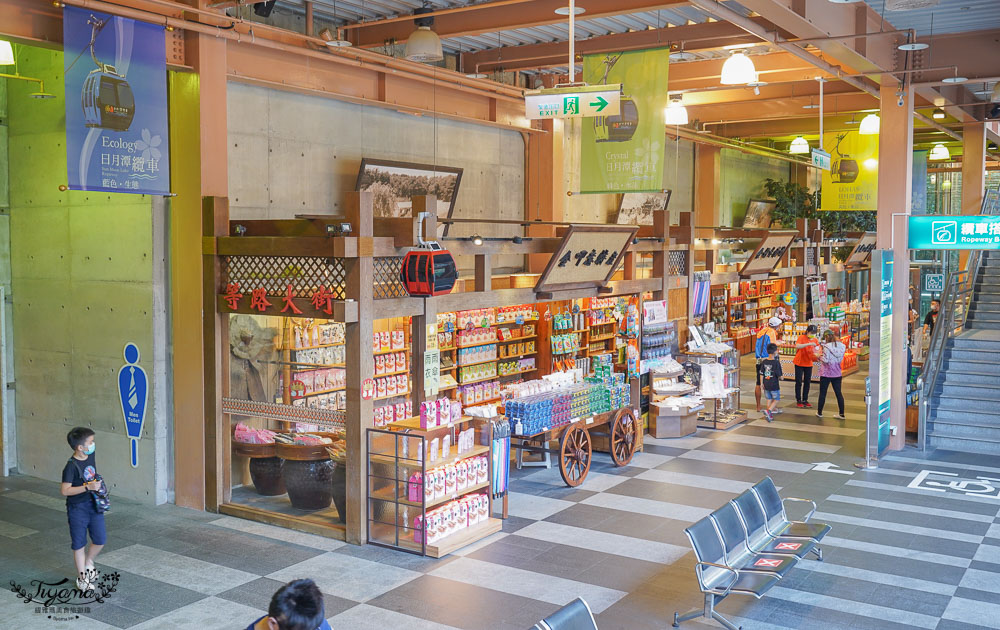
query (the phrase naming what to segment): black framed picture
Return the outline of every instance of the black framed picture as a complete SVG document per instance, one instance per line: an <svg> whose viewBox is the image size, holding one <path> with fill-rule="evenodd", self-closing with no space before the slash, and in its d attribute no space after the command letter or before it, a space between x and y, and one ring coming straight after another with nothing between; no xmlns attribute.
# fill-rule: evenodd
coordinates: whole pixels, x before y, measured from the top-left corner
<svg viewBox="0 0 1000 630"><path fill-rule="evenodd" d="M666 211L671 197L671 189L658 193L626 193L621 195L616 223L624 225L653 225L653 211Z"/></svg>
<svg viewBox="0 0 1000 630"><path fill-rule="evenodd" d="M374 217L411 217L411 197L421 195L434 195L437 199L437 218L452 218L463 172L463 168L367 158L362 158L355 190L372 192L374 197Z"/></svg>
<svg viewBox="0 0 1000 630"><path fill-rule="evenodd" d="M773 221L772 213L776 206L776 201L772 200L754 199L750 199L745 212L743 224L743 229L760 228L770 228Z"/></svg>

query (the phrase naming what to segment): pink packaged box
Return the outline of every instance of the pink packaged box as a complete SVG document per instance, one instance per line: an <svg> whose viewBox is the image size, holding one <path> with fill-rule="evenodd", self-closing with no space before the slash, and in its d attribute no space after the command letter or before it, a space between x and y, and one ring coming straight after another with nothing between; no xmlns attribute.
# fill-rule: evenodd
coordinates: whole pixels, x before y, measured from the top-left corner
<svg viewBox="0 0 1000 630"><path fill-rule="evenodd" d="M397 422L407 419L409 417L406 412L406 407L405 403L397 403L395 406L395 417Z"/></svg>
<svg viewBox="0 0 1000 630"><path fill-rule="evenodd" d="M460 421L462 416L462 406L461 402L456 400L449 403L451 411L451 421L456 422Z"/></svg>
<svg viewBox="0 0 1000 630"><path fill-rule="evenodd" d="M385 373L385 356L381 355L374 356L374 364L375 366L374 373L377 377Z"/></svg>
<svg viewBox="0 0 1000 630"><path fill-rule="evenodd" d="M395 359L395 354L391 353L384 355L379 355L376 359L380 358L383 359L384 367L384 373L388 374L396 372Z"/></svg>
<svg viewBox="0 0 1000 630"><path fill-rule="evenodd" d="M420 472L416 472L409 478L408 485L408 500L414 502L420 502L423 492L422 493L423 488L422 475Z"/></svg>
<svg viewBox="0 0 1000 630"><path fill-rule="evenodd" d="M423 516L419 515L414 517L413 522L413 541L417 544L422 544L424 539L425 532L424 525L424 520Z"/></svg>
<svg viewBox="0 0 1000 630"><path fill-rule="evenodd" d="M444 491L446 496L451 496L457 492L456 484L457 476L456 467L452 464L450 464L445 467L445 484Z"/></svg>
<svg viewBox="0 0 1000 630"><path fill-rule="evenodd" d="M396 380L394 376L386 377L381 379L385 384L385 396L392 396L397 393Z"/></svg>
<svg viewBox="0 0 1000 630"><path fill-rule="evenodd" d="M382 408L383 412L383 422L387 425L396 422L393 405L387 405Z"/></svg>
<svg viewBox="0 0 1000 630"><path fill-rule="evenodd" d="M380 407L374 409L374 427L380 427L384 426L384 416L383 409Z"/></svg>
<svg viewBox="0 0 1000 630"><path fill-rule="evenodd" d="M398 350L402 350L405 346L405 336L403 330L396 330L391 333L391 349Z"/></svg>
<svg viewBox="0 0 1000 630"><path fill-rule="evenodd" d="M386 331L387 332L379 332L380 346L380 351L389 350L391 349L390 333Z"/></svg>
<svg viewBox="0 0 1000 630"><path fill-rule="evenodd" d="M456 487L457 491L465 490L468 485L468 474L469 468L466 460L461 460L456 465Z"/></svg>
<svg viewBox="0 0 1000 630"><path fill-rule="evenodd" d="M479 468L477 471L477 484L482 484L488 481L489 472L488 461L486 456L479 456Z"/></svg>
<svg viewBox="0 0 1000 630"><path fill-rule="evenodd" d="M376 397L383 398L387 395L386 388L386 380L383 378L377 378L376 381Z"/></svg>
<svg viewBox="0 0 1000 630"><path fill-rule="evenodd" d="M376 332L373 335L373 351L378 353L381 349L380 334Z"/></svg>
<svg viewBox="0 0 1000 630"><path fill-rule="evenodd" d="M429 414L429 403L426 401L420 403L420 412L419 416L420 420L420 425L421 429L433 428L430 424L431 420Z"/></svg>

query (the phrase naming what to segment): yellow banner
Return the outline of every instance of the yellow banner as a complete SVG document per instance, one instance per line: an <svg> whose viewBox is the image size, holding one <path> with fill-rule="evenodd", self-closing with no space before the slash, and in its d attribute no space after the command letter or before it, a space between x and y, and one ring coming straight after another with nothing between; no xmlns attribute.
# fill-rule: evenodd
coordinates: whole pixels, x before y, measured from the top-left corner
<svg viewBox="0 0 1000 630"><path fill-rule="evenodd" d="M820 211L872 211L877 209L878 171L878 135L862 135L855 130L844 132L828 133L823 136L823 149L831 154L831 170L822 172L822 183Z"/></svg>

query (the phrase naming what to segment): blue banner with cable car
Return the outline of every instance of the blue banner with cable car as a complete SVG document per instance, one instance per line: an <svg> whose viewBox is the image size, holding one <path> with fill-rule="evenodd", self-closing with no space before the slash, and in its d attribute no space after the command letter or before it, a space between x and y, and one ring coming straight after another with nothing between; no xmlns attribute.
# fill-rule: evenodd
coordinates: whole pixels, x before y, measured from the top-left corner
<svg viewBox="0 0 1000 630"><path fill-rule="evenodd" d="M168 115L164 27L85 9L66 6L64 10L64 58L67 164L69 188L75 190L99 191L165 195L170 191L168 136Z"/></svg>

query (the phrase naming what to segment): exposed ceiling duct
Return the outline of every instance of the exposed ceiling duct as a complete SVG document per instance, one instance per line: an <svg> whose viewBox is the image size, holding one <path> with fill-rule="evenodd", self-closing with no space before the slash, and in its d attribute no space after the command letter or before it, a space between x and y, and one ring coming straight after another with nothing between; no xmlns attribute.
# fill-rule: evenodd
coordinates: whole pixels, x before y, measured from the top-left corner
<svg viewBox="0 0 1000 630"><path fill-rule="evenodd" d="M901 11L921 9L938 5L941 0L886 0L885 5L885 10L890 11Z"/></svg>

